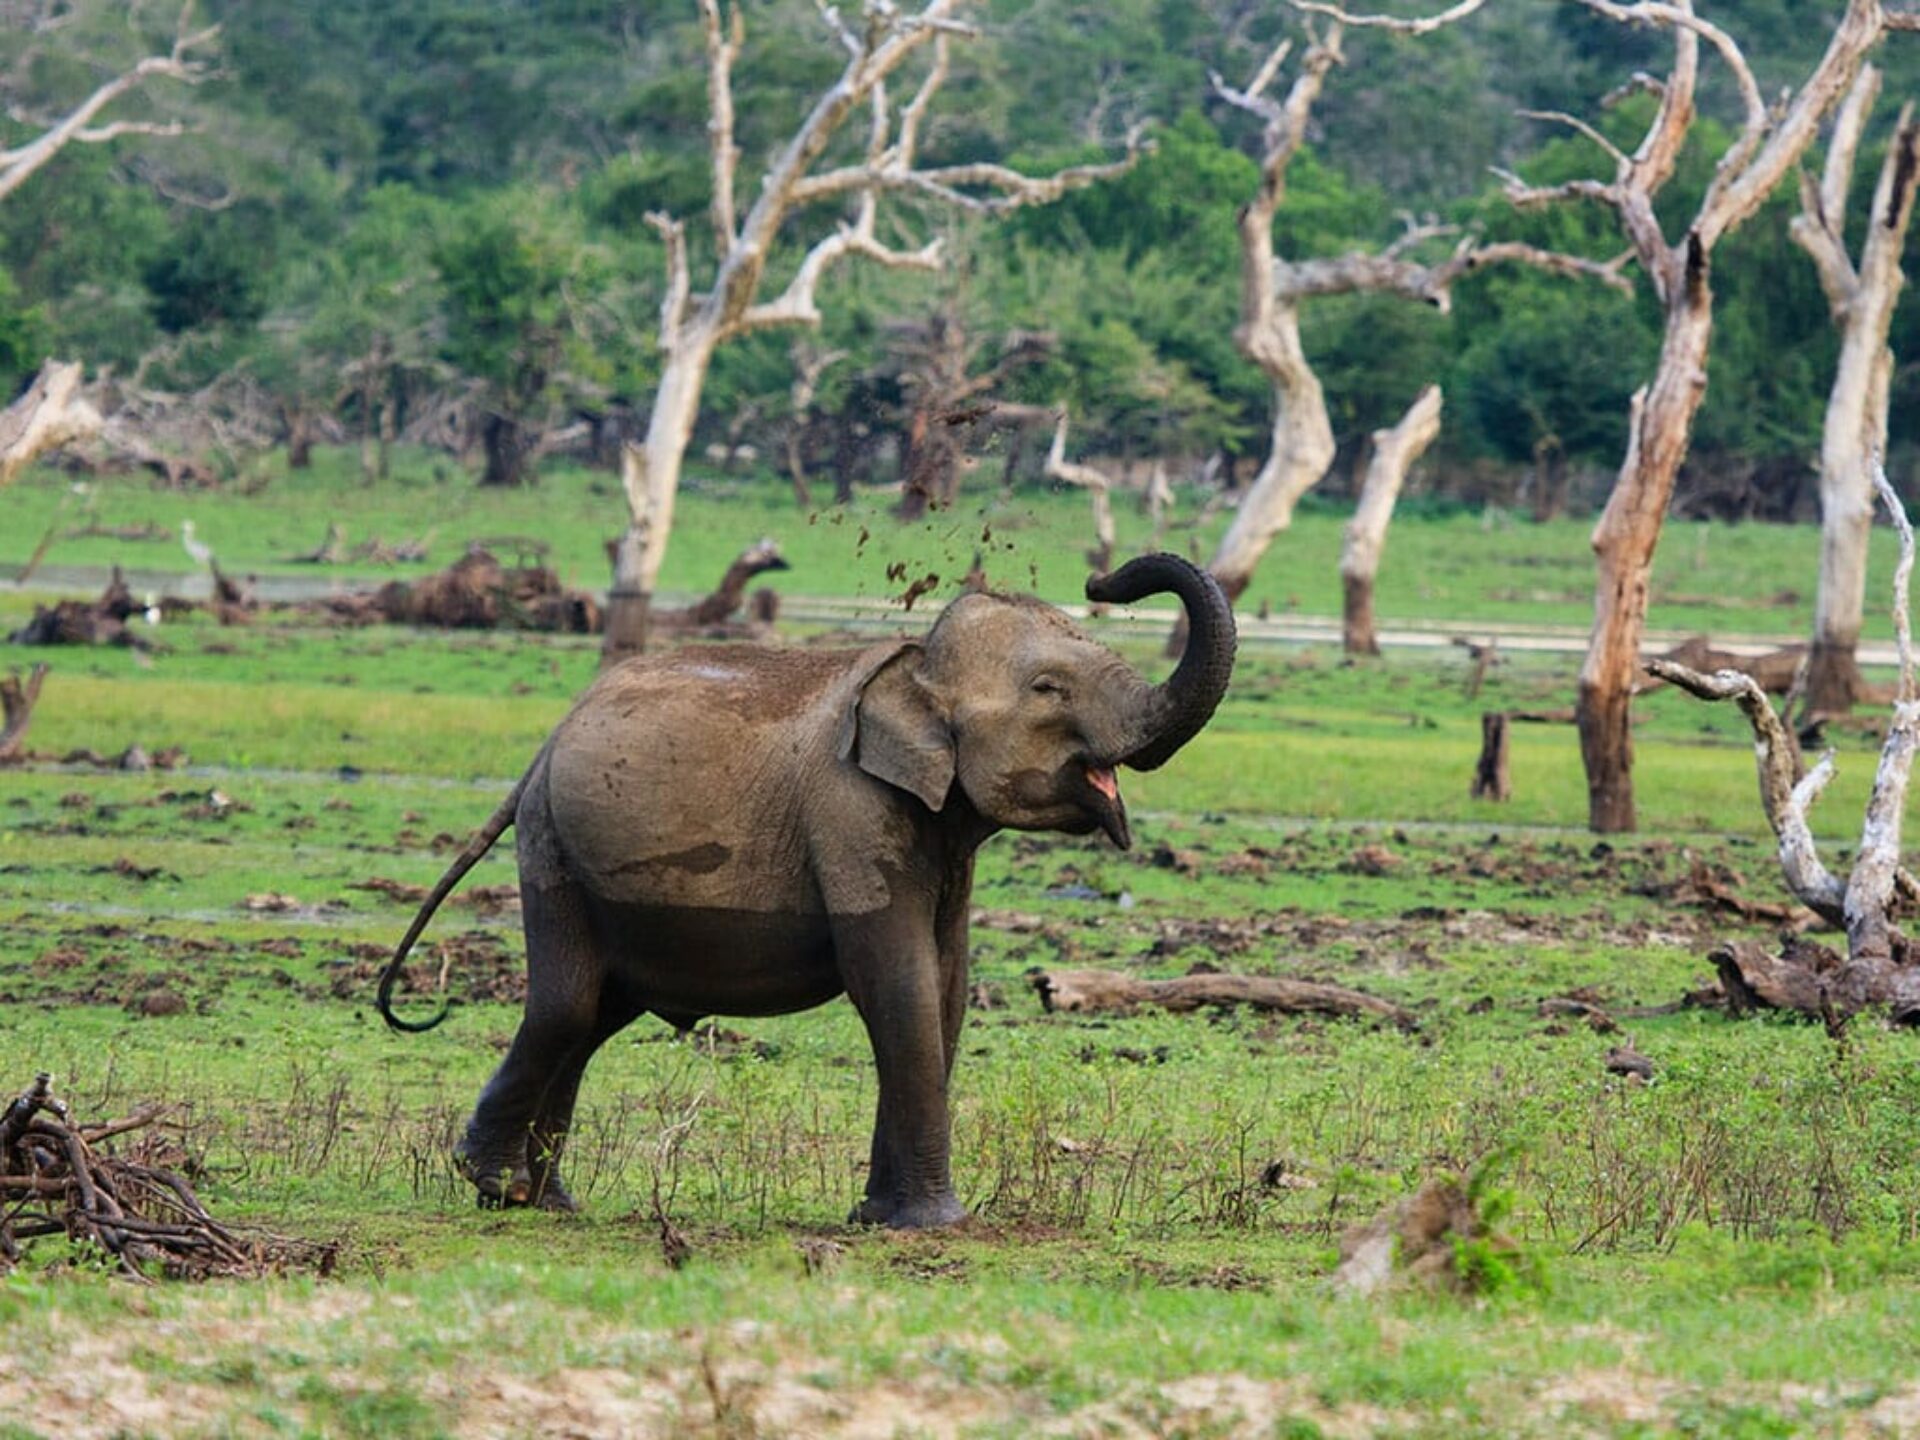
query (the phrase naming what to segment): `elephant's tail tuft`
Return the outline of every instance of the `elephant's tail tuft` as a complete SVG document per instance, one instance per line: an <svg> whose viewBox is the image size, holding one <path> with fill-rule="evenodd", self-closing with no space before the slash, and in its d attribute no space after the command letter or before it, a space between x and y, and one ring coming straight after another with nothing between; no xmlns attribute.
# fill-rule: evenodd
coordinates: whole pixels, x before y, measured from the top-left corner
<svg viewBox="0 0 1920 1440"><path fill-rule="evenodd" d="M406 957L444 899L512 824L530 778L539 765L537 760L483 826L475 832L454 862L431 890L380 977L375 1006L388 1026L395 1030L417 1034L434 1028L446 1018L451 1007L443 994L439 1011L424 1021L406 1021L393 1014L392 991Z"/></svg>

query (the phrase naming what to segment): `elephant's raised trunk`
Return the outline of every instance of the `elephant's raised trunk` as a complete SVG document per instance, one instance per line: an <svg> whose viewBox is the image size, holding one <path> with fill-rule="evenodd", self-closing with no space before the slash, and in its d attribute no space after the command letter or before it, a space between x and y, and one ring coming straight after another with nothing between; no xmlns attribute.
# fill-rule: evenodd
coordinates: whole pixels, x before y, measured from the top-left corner
<svg viewBox="0 0 1920 1440"><path fill-rule="evenodd" d="M1088 599L1098 603L1127 604L1157 592L1178 594L1187 613L1190 635L1178 667L1166 682L1151 691L1133 745L1119 756L1120 762L1139 770L1151 770L1165 763L1207 723L1225 692L1232 673L1237 637L1231 606L1217 581L1208 573L1174 554L1159 553L1136 558L1109 575L1090 578L1085 588Z"/></svg>

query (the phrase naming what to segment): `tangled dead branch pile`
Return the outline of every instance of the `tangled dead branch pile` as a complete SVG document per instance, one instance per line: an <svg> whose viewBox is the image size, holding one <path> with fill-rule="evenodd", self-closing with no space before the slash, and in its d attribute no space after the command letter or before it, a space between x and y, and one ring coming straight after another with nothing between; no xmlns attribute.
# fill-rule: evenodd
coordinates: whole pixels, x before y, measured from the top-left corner
<svg viewBox="0 0 1920 1440"><path fill-rule="evenodd" d="M1869 1007L1887 1007L1898 1024L1920 1024L1920 950L1894 926L1898 911L1920 899L1920 883L1899 864L1902 821L1911 767L1920 742L1920 693L1916 689L1909 606L1916 543L1904 509L1876 460L1874 482L1900 534L1901 557L1894 576L1894 617L1901 664L1896 700L1864 818L1861 838L1851 869L1843 878L1829 871L1819 856L1807 819L1810 808L1836 772L1833 751L1804 773L1794 741L1753 676L1726 668L1710 676L1665 660L1648 662L1654 674L1705 700L1736 700L1753 729L1762 806L1778 840L1780 861L1788 888L1803 905L1847 936L1845 958L1820 946L1796 946L1777 957L1751 941L1722 945L1712 955L1734 1009L1777 1007L1828 1019Z"/></svg>
<svg viewBox="0 0 1920 1440"><path fill-rule="evenodd" d="M184 1178L164 1164L172 1143L151 1130L163 1113L154 1107L117 1121L88 1125L73 1122L66 1104L52 1093L50 1076L44 1073L0 1114L0 1272L21 1261L27 1240L58 1234L98 1249L129 1277L146 1282L156 1272L169 1278L254 1277L300 1269L330 1275L338 1258L338 1242L316 1242L226 1227L211 1216ZM111 1138L143 1130L123 1157L98 1148Z"/></svg>

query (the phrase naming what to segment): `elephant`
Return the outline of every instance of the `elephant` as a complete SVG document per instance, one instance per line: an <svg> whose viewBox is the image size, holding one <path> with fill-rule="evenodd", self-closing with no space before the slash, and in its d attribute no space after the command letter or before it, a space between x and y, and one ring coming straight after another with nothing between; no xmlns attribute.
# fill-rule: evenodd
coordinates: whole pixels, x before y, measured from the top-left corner
<svg viewBox="0 0 1920 1440"><path fill-rule="evenodd" d="M1227 689L1237 644L1232 609L1214 578L1177 556L1155 553L1087 581L1088 598L1115 605L1170 591L1183 601L1191 630L1182 659L1166 682L1154 686L1054 607L1029 595L966 593L947 606L924 636L835 651L741 645L698 646L633 657L603 672L553 731L519 782L429 893L378 982L378 1010L392 1028L421 1032L446 1016L406 1021L393 1014L392 989L401 965L440 902L509 826L515 827L529 979L523 1023L482 1091L455 1157L483 1204L575 1209L558 1168L583 1069L607 1039L648 1011L684 1031L708 1015L763 1016L807 1010L847 993L864 1023L878 1069L878 1103L865 1193L851 1220L912 1229L966 1220L950 1176L949 1084L969 991L968 929L975 850L999 829L1105 834L1124 849L1132 838L1114 767L1154 770L1204 727Z"/></svg>

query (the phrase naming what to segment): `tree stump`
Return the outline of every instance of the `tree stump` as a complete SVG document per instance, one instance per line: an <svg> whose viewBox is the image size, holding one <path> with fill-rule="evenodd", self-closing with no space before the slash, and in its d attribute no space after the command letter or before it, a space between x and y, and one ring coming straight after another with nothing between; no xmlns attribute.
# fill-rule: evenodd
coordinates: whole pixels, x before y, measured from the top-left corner
<svg viewBox="0 0 1920 1440"><path fill-rule="evenodd" d="M48 667L42 663L35 665L24 684L17 671L0 680L0 741L0 764L14 763L21 759L24 740Z"/></svg>
<svg viewBox="0 0 1920 1440"><path fill-rule="evenodd" d="M1471 798L1506 802L1511 796L1509 757L1510 718L1506 712L1484 712L1481 718L1482 744L1471 787Z"/></svg>

